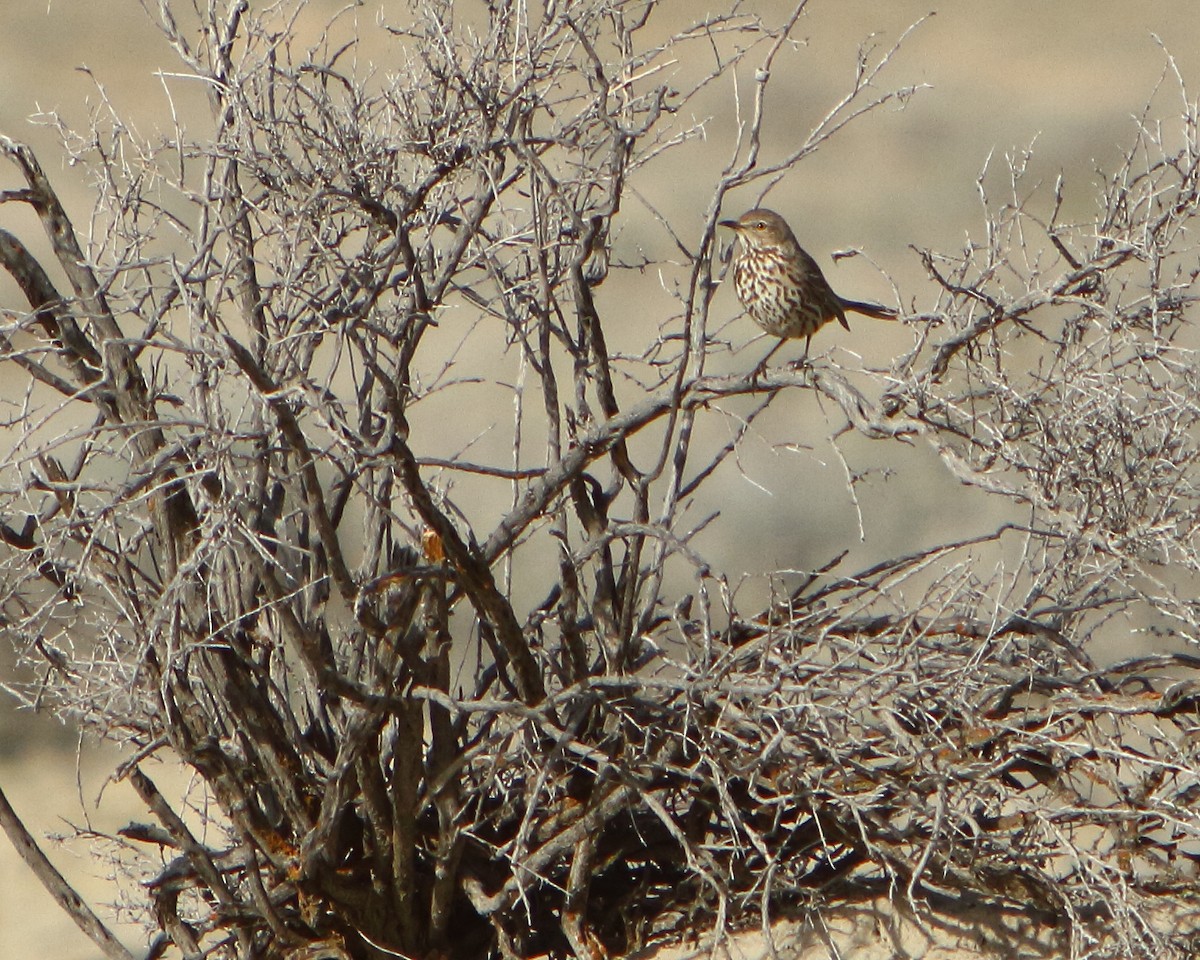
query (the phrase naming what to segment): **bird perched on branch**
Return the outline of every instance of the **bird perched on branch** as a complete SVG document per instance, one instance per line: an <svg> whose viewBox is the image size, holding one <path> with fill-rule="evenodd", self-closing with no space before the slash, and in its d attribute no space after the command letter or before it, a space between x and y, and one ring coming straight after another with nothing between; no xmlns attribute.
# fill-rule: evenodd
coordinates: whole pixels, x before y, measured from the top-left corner
<svg viewBox="0 0 1200 960"><path fill-rule="evenodd" d="M845 299L834 292L815 261L798 243L792 230L782 216L768 209L753 209L736 220L721 220L719 224L736 232L740 243L740 251L733 268L733 285L739 302L765 332L784 339L805 337L805 356L812 337L823 325L835 319L849 331L846 312L850 311L881 319L897 319L898 311L880 304Z"/></svg>

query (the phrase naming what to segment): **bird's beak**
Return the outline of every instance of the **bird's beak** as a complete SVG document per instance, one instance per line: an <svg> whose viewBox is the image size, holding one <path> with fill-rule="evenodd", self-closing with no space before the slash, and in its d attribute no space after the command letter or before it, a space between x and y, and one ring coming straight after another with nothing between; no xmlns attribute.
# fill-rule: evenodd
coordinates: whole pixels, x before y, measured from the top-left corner
<svg viewBox="0 0 1200 960"><path fill-rule="evenodd" d="M718 226L725 227L734 230L735 232L739 230L740 226L738 222L733 220L723 220L718 222Z"/></svg>

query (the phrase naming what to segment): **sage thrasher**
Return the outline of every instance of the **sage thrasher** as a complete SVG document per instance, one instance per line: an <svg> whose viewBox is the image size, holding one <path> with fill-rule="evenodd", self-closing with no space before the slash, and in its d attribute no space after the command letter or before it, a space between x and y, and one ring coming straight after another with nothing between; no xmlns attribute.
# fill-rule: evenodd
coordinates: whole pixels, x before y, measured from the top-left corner
<svg viewBox="0 0 1200 960"><path fill-rule="evenodd" d="M880 319L895 319L899 314L896 310L879 304L845 299L834 292L815 261L798 243L791 229L782 216L768 209L753 209L735 220L720 221L719 225L735 230L740 242L740 252L733 269L733 287L742 306L764 331L782 339L805 337L805 356L812 337L823 325L834 319L849 331L846 312L851 311Z"/></svg>

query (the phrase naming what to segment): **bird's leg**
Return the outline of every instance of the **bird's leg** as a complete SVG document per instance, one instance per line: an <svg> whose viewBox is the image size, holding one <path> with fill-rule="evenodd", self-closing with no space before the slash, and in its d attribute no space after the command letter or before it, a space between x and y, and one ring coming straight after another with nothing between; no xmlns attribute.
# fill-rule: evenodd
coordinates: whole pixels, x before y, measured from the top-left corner
<svg viewBox="0 0 1200 960"><path fill-rule="evenodd" d="M805 338L805 346L803 356L788 365L793 369L798 369L809 364L809 348L811 341L811 335Z"/></svg>
<svg viewBox="0 0 1200 960"><path fill-rule="evenodd" d="M750 378L752 384L756 384L759 377L765 373L767 364L771 358L783 345L787 341L780 339L776 343L758 364L751 373Z"/></svg>

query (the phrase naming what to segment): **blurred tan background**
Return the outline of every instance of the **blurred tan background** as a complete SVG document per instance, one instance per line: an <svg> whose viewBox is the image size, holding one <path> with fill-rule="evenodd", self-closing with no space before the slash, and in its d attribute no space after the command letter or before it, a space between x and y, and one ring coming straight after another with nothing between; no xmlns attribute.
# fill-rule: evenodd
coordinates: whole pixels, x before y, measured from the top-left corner
<svg viewBox="0 0 1200 960"><path fill-rule="evenodd" d="M890 300L890 286L861 257L832 265L829 252L859 246L920 301L923 275L909 244L953 251L982 224L975 180L993 151L993 171L1003 174L1003 155L1034 145L1030 182L1067 177L1067 219L1089 220L1099 171L1113 170L1132 135L1135 119L1168 69L1167 50L1186 79L1200 92L1200 21L1191 0L1116 1L949 0L909 38L882 84L930 84L903 109L890 105L846 130L777 186L767 201L786 215L840 293ZM135 0L4 0L0 23L0 133L32 143L79 224L88 222L87 170L66 163L55 128L28 119L57 110L71 127L85 129L89 116L107 109L97 81L116 110L146 136L170 126L172 103L181 115L203 116L203 94L181 80L161 81L157 72L179 70L172 52ZM110 832L142 813L123 784L111 786L95 804L114 755L85 744L77 759L75 738L48 719L13 710L11 700L0 695L0 787L38 835L87 822ZM908 26L937 7L936 0L812 0L795 36L808 42L786 55L786 81L773 86L766 160L783 154L846 91L861 43L889 47ZM727 507L746 536L718 559L754 578L765 570L827 559L826 543L841 536L857 542L857 522L843 492L818 516L794 509L796 499L826 474L832 491L844 486L840 464L816 447L795 457L804 482L785 481L765 492L743 483ZM0 956L6 960L90 960L98 955L0 839ZM653 199L679 224L697 229L716 173L728 158L733 91L717 84L705 97L711 167L680 175L665 164ZM904 538L931 516L968 513L971 495L932 470L928 482L910 482L930 466L917 450L894 468L911 481L874 489L869 509L890 516L889 538ZM911 333L856 320L853 334L824 331L813 350L850 350L877 367L911 343ZM49 845L52 858L102 916L114 894L105 865L81 848ZM0 207L0 224L39 248L40 230L27 211ZM403 18L407 3L373 1L355 12L364 32L372 31L381 6L392 20ZM761 429L768 436L791 417L821 417L790 398ZM1180 92L1169 73L1154 103L1157 117L1177 114ZM663 28L702 7L687 0L664 0L656 14ZM345 5L340 0L311 2L305 21L311 28ZM765 0L745 5L778 22L793 5ZM735 216L759 199L752 187L732 196L728 213ZM724 291L716 298L715 320L739 312ZM724 332L740 346L755 332L745 323ZM20 307L11 283L2 280L0 305ZM120 929L137 953L146 943L135 928ZM0 168L0 190L17 185L11 170ZM386 67L387 44L370 47ZM760 343L732 363L765 353ZM638 330L615 333L637 343ZM779 451L763 447L762 457L778 458ZM829 432L818 419L814 436ZM746 589L768 591L762 581Z"/></svg>

